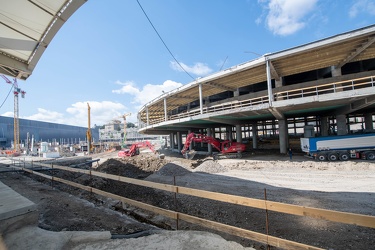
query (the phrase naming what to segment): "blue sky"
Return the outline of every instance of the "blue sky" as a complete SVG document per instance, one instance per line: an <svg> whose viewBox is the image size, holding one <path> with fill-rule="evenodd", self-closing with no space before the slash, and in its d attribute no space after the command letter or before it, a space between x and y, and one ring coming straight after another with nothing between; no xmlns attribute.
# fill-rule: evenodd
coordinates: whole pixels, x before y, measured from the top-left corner
<svg viewBox="0 0 375 250"><path fill-rule="evenodd" d="M375 24L375 0L257 0L158 0L138 0L173 55L189 74L181 70L151 26L136 0L88 0L63 26L49 45L29 79L25 81L18 81L19 86L27 92L25 99L19 99L19 114L20 118L81 126L87 126L87 101L91 107L91 124L102 125L126 113L132 113L126 120L135 123L138 110L146 103L166 92L191 82L195 78L209 75L226 68L252 60L263 54L283 50L370 25ZM0 115L13 117L13 95L11 94L0 109ZM0 86L0 100L5 100L10 88L4 81Z"/></svg>

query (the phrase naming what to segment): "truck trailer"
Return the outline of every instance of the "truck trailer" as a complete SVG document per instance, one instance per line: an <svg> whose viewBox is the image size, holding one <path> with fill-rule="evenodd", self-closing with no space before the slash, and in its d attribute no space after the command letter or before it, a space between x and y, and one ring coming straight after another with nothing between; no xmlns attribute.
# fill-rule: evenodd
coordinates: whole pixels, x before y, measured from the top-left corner
<svg viewBox="0 0 375 250"><path fill-rule="evenodd" d="M301 143L301 147L302 151L307 153L307 156L311 157L318 160L323 161L327 160L334 161L339 160L346 161L350 159L360 159L375 160L375 132L370 134L357 134L334 136L317 137L303 138L300 139Z"/></svg>

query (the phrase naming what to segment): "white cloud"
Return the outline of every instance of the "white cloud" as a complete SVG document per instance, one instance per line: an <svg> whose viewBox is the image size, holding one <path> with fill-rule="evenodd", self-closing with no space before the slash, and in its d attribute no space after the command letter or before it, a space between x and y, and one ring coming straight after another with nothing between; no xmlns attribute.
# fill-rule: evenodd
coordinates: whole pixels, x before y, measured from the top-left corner
<svg viewBox="0 0 375 250"><path fill-rule="evenodd" d="M134 96L133 102L137 105L135 108L139 109L140 108L145 104L149 102L159 96L163 94L163 91L168 92L182 86L182 84L180 83L175 82L171 80L166 80L163 84L159 85L148 84L144 85L141 89L135 87L133 82L124 82L126 83L117 82L117 84L123 85L120 89L116 90L112 90L112 93L123 94L128 94Z"/></svg>
<svg viewBox="0 0 375 250"><path fill-rule="evenodd" d="M207 66L207 64L201 63L200 62L196 63L192 66L189 66L181 62L179 62L180 65L175 61L171 61L170 63L170 67L174 70L181 72L184 72L184 70L189 73L191 73L197 76L203 76L207 75L213 71L212 69ZM180 66L181 65L183 68L183 70Z"/></svg>
<svg viewBox="0 0 375 250"><path fill-rule="evenodd" d="M94 101L89 101L85 102L78 102L71 105L72 106L65 110L71 115L69 119L69 124L79 124L78 126L87 126L88 122L88 109L87 102L90 106L90 114L91 126L95 125L93 124L101 125L105 124L112 120L117 118L125 113L126 107L122 104L109 101L104 101L100 102Z"/></svg>
<svg viewBox="0 0 375 250"><path fill-rule="evenodd" d="M267 26L274 34L283 36L292 34L298 31L303 28L306 24L304 20L308 14L312 12L314 9L318 0L270 0L268 1L262 0L257 1L262 4L268 3L267 8L269 12L266 18L266 22ZM256 22L258 23L261 21L257 20Z"/></svg>
<svg viewBox="0 0 375 250"><path fill-rule="evenodd" d="M64 123L64 115L61 113L60 113L53 111L47 110L42 108L38 108L38 113L31 115L32 116L23 117L21 118L32 120L42 121L46 122L59 123Z"/></svg>
<svg viewBox="0 0 375 250"><path fill-rule="evenodd" d="M14 117L14 113L9 111L7 112L6 112L2 114L1 115L1 116L10 117Z"/></svg>
<svg viewBox="0 0 375 250"><path fill-rule="evenodd" d="M374 1L370 0L357 0L352 6L349 11L349 16L352 18L356 17L360 12L367 13L371 15L375 15L375 5Z"/></svg>
<svg viewBox="0 0 375 250"><path fill-rule="evenodd" d="M128 81L124 83L120 82L121 81L116 81L116 84L120 85L124 86L123 87L117 90L112 90L112 93L123 94L127 93L128 94L135 95L139 94L140 90L135 87L134 86L134 82L130 81Z"/></svg>
<svg viewBox="0 0 375 250"><path fill-rule="evenodd" d="M88 127L88 108L87 103L91 104L90 105L90 116L91 128L95 125L102 125L107 123L114 119L118 118L126 112L126 108L123 104L107 101L100 102L92 101L85 102L78 102L73 104L66 109L67 114L61 113L40 108L38 108L37 113L30 116L21 117L24 119L34 120L54 123L71 125L83 127Z"/></svg>

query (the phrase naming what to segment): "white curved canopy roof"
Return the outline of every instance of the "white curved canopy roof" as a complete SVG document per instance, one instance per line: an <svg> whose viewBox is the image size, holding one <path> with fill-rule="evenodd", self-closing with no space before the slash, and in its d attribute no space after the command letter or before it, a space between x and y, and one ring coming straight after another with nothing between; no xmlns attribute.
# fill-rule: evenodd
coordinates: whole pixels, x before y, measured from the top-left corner
<svg viewBox="0 0 375 250"><path fill-rule="evenodd" d="M0 0L0 74L5 74L12 77L25 80L31 75L33 70L47 47L53 38L62 26L75 11L88 0Z"/></svg>

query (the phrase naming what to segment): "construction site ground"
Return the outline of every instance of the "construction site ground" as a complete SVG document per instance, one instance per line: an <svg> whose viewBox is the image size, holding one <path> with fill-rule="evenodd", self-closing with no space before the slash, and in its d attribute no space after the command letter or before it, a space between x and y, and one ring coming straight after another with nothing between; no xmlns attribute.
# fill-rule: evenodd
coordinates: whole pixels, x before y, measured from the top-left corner
<svg viewBox="0 0 375 250"><path fill-rule="evenodd" d="M92 166L98 171L145 180L205 190L254 198L268 200L303 206L320 208L375 216L375 161L353 160L345 162L318 162L298 154L294 155L292 160L276 151L262 150L246 154L242 159L220 159L214 162L212 157L198 156L191 160L185 159L179 154L164 150L164 160L150 152L144 151L137 156L120 159L115 152L92 155L92 159L101 159ZM18 239L16 232L5 237L5 241L9 249L39 249L41 236L55 232L84 231L107 231L121 239L115 239L103 241L96 240L83 244L69 242L58 249L239 249L251 247L257 249L266 249L266 245L253 241L180 221L176 232L176 221L116 201L56 182L52 183L42 178L19 172L2 172L0 176L1 181L36 204L39 212L38 228L17 232L23 236L23 242ZM100 178L92 178L86 175L57 170L44 172L49 174L163 208L266 234L266 212L262 210L178 194L175 199L174 194L157 190ZM375 229L268 211L268 229L270 235L326 249L371 249L375 244Z"/></svg>

